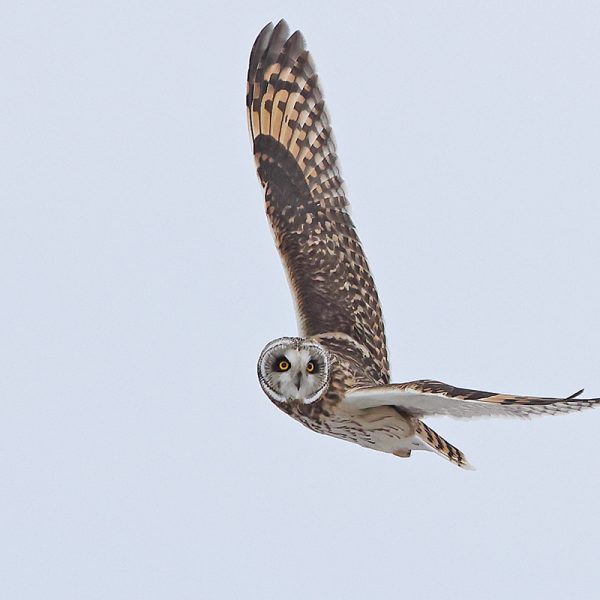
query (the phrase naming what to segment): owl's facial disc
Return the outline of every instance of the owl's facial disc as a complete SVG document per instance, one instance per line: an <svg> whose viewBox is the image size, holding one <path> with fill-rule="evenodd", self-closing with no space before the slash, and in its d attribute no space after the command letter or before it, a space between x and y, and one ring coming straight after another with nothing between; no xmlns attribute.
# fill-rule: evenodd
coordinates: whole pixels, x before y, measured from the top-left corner
<svg viewBox="0 0 600 600"><path fill-rule="evenodd" d="M258 362L258 376L263 390L271 400L281 403L292 402L298 402L309 404L319 399L326 390L329 383L330 358L327 352L320 344L300 338L281 338L268 344L262 352Z"/></svg>

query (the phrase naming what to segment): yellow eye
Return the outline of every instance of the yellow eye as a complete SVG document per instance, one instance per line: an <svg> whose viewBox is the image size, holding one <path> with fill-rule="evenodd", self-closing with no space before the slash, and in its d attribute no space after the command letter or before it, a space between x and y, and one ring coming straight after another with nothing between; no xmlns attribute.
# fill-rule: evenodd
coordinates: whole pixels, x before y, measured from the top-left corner
<svg viewBox="0 0 600 600"><path fill-rule="evenodd" d="M278 364L278 367L279 371L285 371L289 370L290 366L289 362L286 360L280 360Z"/></svg>
<svg viewBox="0 0 600 600"><path fill-rule="evenodd" d="M308 373L313 373L315 369L315 365L314 362L310 361L307 365L306 369Z"/></svg>

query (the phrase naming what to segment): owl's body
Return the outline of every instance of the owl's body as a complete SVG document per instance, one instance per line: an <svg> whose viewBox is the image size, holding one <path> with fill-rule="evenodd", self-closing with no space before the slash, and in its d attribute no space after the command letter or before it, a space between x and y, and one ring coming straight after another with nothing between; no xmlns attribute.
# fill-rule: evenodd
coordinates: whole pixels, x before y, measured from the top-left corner
<svg viewBox="0 0 600 600"><path fill-rule="evenodd" d="M546 398L508 395L464 389L429 380L391 384L382 313L373 278L349 212L329 120L313 64L299 31L290 36L284 20L274 28L270 24L259 33L250 57L246 103L258 175L265 191L265 207L295 302L301 338L280 338L269 343L259 357L258 376L264 392L276 406L314 431L344 439L369 448L407 458L416 449L435 451L461 467L469 467L464 455L421 421L421 417L440 414L463 418L478 416L527 416L575 411L600 404L600 399L578 399L579 393L567 398Z"/></svg>
<svg viewBox="0 0 600 600"><path fill-rule="evenodd" d="M345 402L346 392L378 385L377 381L367 374L363 364L372 362L368 350L345 334L334 333L314 336L306 340L319 343L332 358L330 379L326 390L320 397L318 402L306 403L301 401L273 402L280 409L313 431L355 443L361 446L402 457L409 457L412 450L427 450L436 452L463 467L469 466L462 452L439 436L418 419L393 406L384 405L358 410L348 407Z"/></svg>

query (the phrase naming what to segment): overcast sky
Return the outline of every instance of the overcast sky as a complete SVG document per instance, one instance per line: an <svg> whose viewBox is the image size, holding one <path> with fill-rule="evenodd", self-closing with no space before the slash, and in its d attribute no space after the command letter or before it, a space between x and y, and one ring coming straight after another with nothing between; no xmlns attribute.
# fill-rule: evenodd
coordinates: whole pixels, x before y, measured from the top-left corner
<svg viewBox="0 0 600 600"><path fill-rule="evenodd" d="M431 453L403 460L312 433L276 409L261 392L255 374L257 355L268 340L297 332L289 291L265 218L246 126L244 99L248 53L263 24L282 17L305 34L324 86L352 211L382 299L395 381L430 377L465 387L513 393L566 396L585 386L587 396L600 396L600 8L597 2L234 2L42 2L6 0L0 9L0 195L0 598L78 600L384 598L597 598L600 537L600 411L523 422L429 420L441 434L464 451L477 472L464 472Z"/></svg>

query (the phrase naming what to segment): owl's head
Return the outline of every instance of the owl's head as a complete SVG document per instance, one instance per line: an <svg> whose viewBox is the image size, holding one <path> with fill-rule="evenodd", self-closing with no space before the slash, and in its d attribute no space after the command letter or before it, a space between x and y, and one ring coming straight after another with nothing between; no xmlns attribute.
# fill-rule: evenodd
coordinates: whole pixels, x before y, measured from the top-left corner
<svg viewBox="0 0 600 600"><path fill-rule="evenodd" d="M331 358L327 350L317 342L299 338L283 337L270 342L262 351L257 366L258 376L262 389L271 400L278 403L287 403L293 401L299 401L304 404L310 404L318 400L326 391L330 381Z"/></svg>

